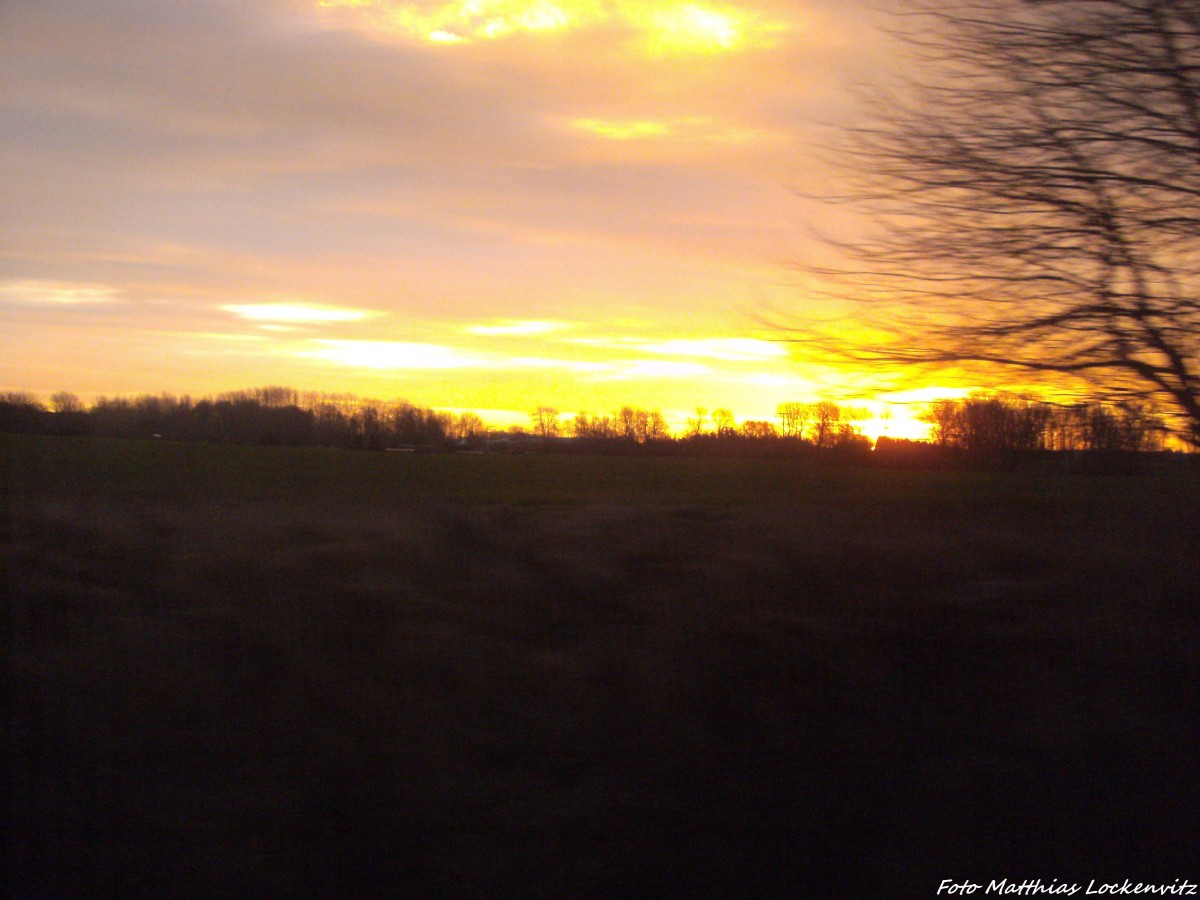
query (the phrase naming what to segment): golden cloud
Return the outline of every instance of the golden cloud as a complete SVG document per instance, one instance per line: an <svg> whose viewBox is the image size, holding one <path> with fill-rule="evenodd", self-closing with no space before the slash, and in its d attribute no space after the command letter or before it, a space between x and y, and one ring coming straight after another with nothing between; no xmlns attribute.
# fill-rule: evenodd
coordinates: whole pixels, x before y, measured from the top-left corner
<svg viewBox="0 0 1200 900"><path fill-rule="evenodd" d="M621 121L590 118L576 118L571 120L570 125L573 129L595 136L612 140L625 141L664 138L670 136L674 129L672 124L664 122L645 120Z"/></svg>
<svg viewBox="0 0 1200 900"><path fill-rule="evenodd" d="M461 0L454 2L404 2L400 0L318 0L318 6L329 12L343 12L351 22L376 33L410 37L430 44L452 46L502 39L517 34L549 33L615 26L634 36L635 42L646 55L658 57L722 53L752 46L769 46L788 25L739 6L725 3L680 2L676 0L610 0L600 3L583 0Z"/></svg>
<svg viewBox="0 0 1200 900"><path fill-rule="evenodd" d="M663 341L651 341L639 338L576 338L573 343L613 349L634 350L647 354L661 356L678 356L727 362L752 362L768 360L782 360L788 356L788 350L781 343L751 338L727 337L708 338L682 338Z"/></svg>
<svg viewBox="0 0 1200 900"><path fill-rule="evenodd" d="M324 360L358 368L381 370L402 370L406 369L435 370L475 367L484 364L481 360L469 357L450 347L427 343L392 341L343 340L319 340L314 342L316 349L301 351L300 355Z"/></svg>
<svg viewBox="0 0 1200 900"><path fill-rule="evenodd" d="M334 307L311 304L282 302L280 303L238 304L223 305L221 309L244 319L261 323L269 323L277 325L338 323L360 321L380 315L379 313L363 310Z"/></svg>
<svg viewBox="0 0 1200 900"><path fill-rule="evenodd" d="M697 357L732 362L745 362L783 358L788 355L787 349L780 343L749 338L704 338L702 339L675 339L664 342L645 345L639 348L645 352L664 355Z"/></svg>
<svg viewBox="0 0 1200 900"><path fill-rule="evenodd" d="M766 142L776 137L769 130L742 127L707 116L691 116L671 119L609 119L589 117L574 117L565 123L572 130L603 139L618 141L653 141L670 139L694 144L735 146Z"/></svg>
<svg viewBox="0 0 1200 900"><path fill-rule="evenodd" d="M468 325L464 329L469 333L482 336L532 336L546 334L567 329L570 325L562 322L543 320L529 320L512 319L483 324Z"/></svg>
<svg viewBox="0 0 1200 900"><path fill-rule="evenodd" d="M112 302L117 299L118 293L115 289L102 285L69 283L35 280L16 280L0 283L0 302L8 302L39 305L80 305Z"/></svg>
<svg viewBox="0 0 1200 900"><path fill-rule="evenodd" d="M631 378L689 378L708 374L712 370L707 366L695 363L660 360L636 360L624 363L619 366L616 377L624 379Z"/></svg>

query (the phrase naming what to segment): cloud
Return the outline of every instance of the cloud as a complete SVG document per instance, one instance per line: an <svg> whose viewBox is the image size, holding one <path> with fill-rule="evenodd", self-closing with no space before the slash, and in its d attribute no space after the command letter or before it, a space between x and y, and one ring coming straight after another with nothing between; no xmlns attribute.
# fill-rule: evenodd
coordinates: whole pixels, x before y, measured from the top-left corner
<svg viewBox="0 0 1200 900"><path fill-rule="evenodd" d="M785 358L789 353L780 343L748 338L733 338L719 337L696 339L676 339L663 342L645 344L639 347L643 352L675 356L686 356L733 362L747 362Z"/></svg>
<svg viewBox="0 0 1200 900"><path fill-rule="evenodd" d="M902 404L921 404L934 402L943 399L960 399L970 394L976 388L960 385L952 386L930 386L907 390L896 391L884 393L879 395L889 403Z"/></svg>
<svg viewBox="0 0 1200 900"><path fill-rule="evenodd" d="M727 362L756 362L785 359L788 355L788 350L778 342L749 338L728 337L671 339L664 341L632 337L615 338L606 337L602 338L573 338L574 343L624 351L635 350L645 354L661 356L679 356Z"/></svg>
<svg viewBox="0 0 1200 900"><path fill-rule="evenodd" d="M221 309L240 317L255 322L285 324L313 324L354 322L382 315L377 312L300 303L273 303L243 304L224 305Z"/></svg>
<svg viewBox="0 0 1200 900"><path fill-rule="evenodd" d="M500 40L515 36L605 29L627 34L633 47L650 56L679 56L730 52L752 46L768 45L789 26L785 19L769 17L739 4L669 0L499 0L469 0L413 2L406 0L318 0L320 8L332 14L332 22L352 24L380 36L396 36L452 47Z"/></svg>
<svg viewBox="0 0 1200 900"><path fill-rule="evenodd" d="M119 298L120 292L116 289L102 285L90 284L80 284L35 280L13 280L0 283L0 302L37 305L61 305L68 306L111 303Z"/></svg>
<svg viewBox="0 0 1200 900"><path fill-rule="evenodd" d="M198 347L191 369L180 368L168 336L236 329L261 337L272 380L308 379L321 362L320 377L350 383L361 373L388 384L392 370L409 370L414 383L483 378L471 369L520 373L497 381L495 396L526 380L554 389L573 383L616 394L641 388L609 377L647 377L656 390L688 392L687 378L773 358L760 346L698 341L705 334L737 334L736 300L777 274L769 265L789 256L797 223L791 184L797 135L808 123L813 86L831 81L831 52L813 43L810 5L787 0L472 0L468 2L265 0L52 0L0 2L0 228L6 237L0 302L11 305L8 366L15 384L37 363L32 336L60 332L107 356L91 369L114 381L138 353L171 391L195 389L184 378L260 378L250 363L202 365L212 341ZM642 339L583 349L566 345L588 322ZM60 357L61 387L76 389L67 371L85 357ZM329 337L369 336L377 340L313 343L317 326ZM620 318L653 321L653 329L611 324ZM151 334L143 354L133 336Z"/></svg>
<svg viewBox="0 0 1200 900"><path fill-rule="evenodd" d="M708 365L691 361L656 359L631 359L619 355L606 358L602 355L588 359L559 354L534 355L476 351L472 349L427 342L322 339L285 344L299 356L332 362L351 367L378 370L423 370L476 369L486 372L557 372L608 380L691 378L710 374L714 370ZM627 354L629 346L616 345ZM723 358L709 353L714 360Z"/></svg>
<svg viewBox="0 0 1200 900"><path fill-rule="evenodd" d="M578 117L568 120L568 128L588 136L620 142L651 141L668 145L668 152L678 153L685 147L693 149L700 146L736 148L778 140L781 136L763 128L744 127L708 116L689 116L658 120L640 119L625 120Z"/></svg>
<svg viewBox="0 0 1200 900"><path fill-rule="evenodd" d="M405 35L434 44L451 45L501 39L520 32L551 32L577 25L579 16L548 0L468 0L464 2L402 2L398 0L317 0L321 8L339 15L335 21L348 22L381 34Z"/></svg>
<svg viewBox="0 0 1200 900"><path fill-rule="evenodd" d="M302 350L299 355L333 362L348 366L378 370L436 370L475 367L482 365L482 361L462 354L454 348L435 344L395 341L335 340L315 340L316 349Z"/></svg>
<svg viewBox="0 0 1200 900"><path fill-rule="evenodd" d="M689 378L709 374L712 370L707 366L701 364L660 360L634 360L624 362L619 364L613 377L624 379L641 378Z"/></svg>
<svg viewBox="0 0 1200 900"><path fill-rule="evenodd" d="M786 169L764 166L759 152L775 153L772 92L804 84L780 70L777 57L730 69L728 56L697 62L632 60L610 48L675 16L696 16L706 10L750 22L782 19L787 10L716 3L561 3L573 21L600 9L607 24L573 32L570 45L526 29L531 44L505 50L497 40L460 55L420 42L378 42L336 25L365 16L385 20L397 11L484 10L490 16L539 16L537 4L358 3L342 8L319 7L315 0L161 3L148 0L57 0L8 8L0 35L0 153L17 162L0 185L10 249L58 253L72 247L119 253L154 242L263 259L285 268L339 265L371 277L360 260L426 261L432 255L478 257L505 242L669 242L694 261L696 240L715 247L710 228L693 234L678 222L757 219L782 232ZM766 244L756 232L742 246L761 255Z"/></svg>
<svg viewBox="0 0 1200 900"><path fill-rule="evenodd" d="M616 121L582 117L573 119L569 123L572 128L591 135L607 139L622 141L666 138L672 134L674 127L671 123L644 120Z"/></svg>
<svg viewBox="0 0 1200 900"><path fill-rule="evenodd" d="M501 320L493 323L468 325L463 328L467 333L483 336L526 336L543 335L568 329L572 326L563 322L540 320Z"/></svg>
<svg viewBox="0 0 1200 900"><path fill-rule="evenodd" d="M579 373L602 374L611 372L613 368L612 363L572 359L519 356L517 357L500 358L489 361L489 367L501 369L520 369L549 370Z"/></svg>

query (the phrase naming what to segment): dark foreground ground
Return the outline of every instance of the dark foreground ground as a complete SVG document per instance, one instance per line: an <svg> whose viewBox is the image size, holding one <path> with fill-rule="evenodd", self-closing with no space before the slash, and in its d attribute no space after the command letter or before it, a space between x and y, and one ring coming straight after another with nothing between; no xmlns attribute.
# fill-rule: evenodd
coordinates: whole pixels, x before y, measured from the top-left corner
<svg viewBox="0 0 1200 900"><path fill-rule="evenodd" d="M795 462L423 456L1 437L0 567L3 573L4 876L16 896L765 896L934 897L941 879L1200 882L1200 479L1195 470L1162 468L1135 477L826 470Z"/></svg>

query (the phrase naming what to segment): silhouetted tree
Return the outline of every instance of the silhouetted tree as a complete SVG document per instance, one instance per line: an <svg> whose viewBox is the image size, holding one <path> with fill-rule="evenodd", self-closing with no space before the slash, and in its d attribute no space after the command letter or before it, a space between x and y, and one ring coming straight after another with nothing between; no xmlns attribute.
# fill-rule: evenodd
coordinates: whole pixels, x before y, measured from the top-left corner
<svg viewBox="0 0 1200 900"><path fill-rule="evenodd" d="M862 434L860 430L848 422L840 422L837 427L832 443L834 449L843 455L851 455L867 453L873 448L871 439Z"/></svg>
<svg viewBox="0 0 1200 900"><path fill-rule="evenodd" d="M343 394L299 393L287 387L270 387L222 393L213 399L194 400L165 394L114 398L100 397L86 410L74 395L63 391L53 396L54 412L47 411L23 395L0 398L0 429L133 438L158 437L175 440L196 440L253 444L319 445L376 449L407 444L431 449L446 448L453 435L471 435L480 440L486 433L481 419L472 412L458 417L401 401L366 400Z"/></svg>
<svg viewBox="0 0 1200 900"><path fill-rule="evenodd" d="M659 409L649 410L625 405L615 414L613 421L604 420L606 434L634 444L642 444L660 441L669 438L669 429L664 416Z"/></svg>
<svg viewBox="0 0 1200 900"><path fill-rule="evenodd" d="M665 418L660 409L649 410L645 422L644 433L644 441L653 442L665 440L670 437L670 432Z"/></svg>
<svg viewBox="0 0 1200 900"><path fill-rule="evenodd" d="M595 441L609 440L617 436L611 417L595 415L585 412L579 412L574 418L571 429L573 434L577 437Z"/></svg>
<svg viewBox="0 0 1200 900"><path fill-rule="evenodd" d="M825 447L831 444L836 433L835 428L841 417L841 410L838 405L830 401L820 401L812 405L810 418L814 444L819 447Z"/></svg>
<svg viewBox="0 0 1200 900"><path fill-rule="evenodd" d="M543 438L557 437L560 433L560 425L559 418L560 412L557 408L546 406L540 406L530 414L531 423L535 434Z"/></svg>
<svg viewBox="0 0 1200 900"><path fill-rule="evenodd" d="M952 399L940 399L931 403L926 411L918 416L919 421L925 422L931 425L932 437L939 446L947 446L956 442L959 417L958 403Z"/></svg>
<svg viewBox="0 0 1200 900"><path fill-rule="evenodd" d="M21 391L8 391L0 395L0 402L12 405L22 405L37 409L44 409L42 405L32 393Z"/></svg>
<svg viewBox="0 0 1200 900"><path fill-rule="evenodd" d="M1123 449L1136 452L1161 450L1164 445L1164 439L1167 432L1166 424L1162 417L1151 410L1146 404L1135 401L1128 401L1117 405L1117 409Z"/></svg>
<svg viewBox="0 0 1200 900"><path fill-rule="evenodd" d="M934 438L939 446L954 448L976 454L1009 454L1043 450L1070 451L1135 452L1161 449L1167 425L1143 404L1131 403L1108 406L1095 402L1056 407L1044 402L1003 394L977 393L959 400L938 400L921 418L934 424Z"/></svg>
<svg viewBox="0 0 1200 900"><path fill-rule="evenodd" d="M479 415L473 412L463 412L453 421L451 433L455 440L467 442L478 441L486 437L487 431L484 421Z"/></svg>
<svg viewBox="0 0 1200 900"><path fill-rule="evenodd" d="M15 433L37 433L44 429L46 411L39 401L31 394L23 392L7 392L0 395L0 431Z"/></svg>
<svg viewBox="0 0 1200 900"><path fill-rule="evenodd" d="M1200 14L1195 0L912 0L898 31L924 68L920 83L898 95L880 93L867 100L873 120L849 131L839 153L853 179L841 201L858 201L876 227L868 237L841 246L856 262L834 271L838 295L879 303L869 321L898 337L890 347L841 349L858 359L937 364L968 361L1088 379L1104 399L1151 398L1172 411L1181 436L1200 444Z"/></svg>
<svg viewBox="0 0 1200 900"><path fill-rule="evenodd" d="M777 407L776 414L780 421L780 432L785 437L802 437L804 433L811 414L811 406L800 402L784 402Z"/></svg>
<svg viewBox="0 0 1200 900"><path fill-rule="evenodd" d="M297 391L291 388L276 386L267 386L247 392L249 399L255 399L261 406L269 408L294 407L299 406L299 395Z"/></svg>
<svg viewBox="0 0 1200 900"><path fill-rule="evenodd" d="M778 432L773 423L766 421L752 420L748 420L742 423L741 430L741 434L747 438L757 440L764 440L778 437Z"/></svg>
<svg viewBox="0 0 1200 900"><path fill-rule="evenodd" d="M1046 445L1054 450L1113 452L1137 452L1161 449L1166 428L1162 419L1140 404L1133 403L1110 407L1094 402L1073 405L1055 410L1046 427Z"/></svg>
<svg viewBox="0 0 1200 900"><path fill-rule="evenodd" d="M632 406L624 406L615 414L616 428L619 437L630 442L636 442L638 437L637 428L637 412Z"/></svg>
<svg viewBox="0 0 1200 900"><path fill-rule="evenodd" d="M82 412L84 407L79 397L73 393L64 391L60 391L53 394L50 399L50 404L51 408L55 413L64 414L69 414Z"/></svg>
<svg viewBox="0 0 1200 900"><path fill-rule="evenodd" d="M737 433L737 424L733 413L728 409L723 408L713 409L711 416L714 429L718 437L729 437Z"/></svg>

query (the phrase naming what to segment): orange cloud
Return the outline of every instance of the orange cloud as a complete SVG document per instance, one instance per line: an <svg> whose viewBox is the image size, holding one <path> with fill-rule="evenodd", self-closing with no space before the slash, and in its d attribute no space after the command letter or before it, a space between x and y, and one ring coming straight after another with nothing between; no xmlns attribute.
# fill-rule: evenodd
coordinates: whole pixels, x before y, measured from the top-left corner
<svg viewBox="0 0 1200 900"><path fill-rule="evenodd" d="M671 135L674 129L671 123L646 120L634 120L620 121L581 117L570 121L571 128L602 138L621 141L663 138Z"/></svg>
<svg viewBox="0 0 1200 900"><path fill-rule="evenodd" d="M542 335L564 330L571 326L566 323L555 321L508 319L486 324L467 325L464 330L472 334L483 336L527 336Z"/></svg>
<svg viewBox="0 0 1200 900"><path fill-rule="evenodd" d="M381 314L369 311L303 303L277 302L275 303L241 304L223 305L221 309L247 320L263 323L284 324L312 324L339 323L361 321Z"/></svg>
<svg viewBox="0 0 1200 900"><path fill-rule="evenodd" d="M39 305L77 305L113 302L118 296L118 290L103 285L91 284L77 284L52 281L30 280L14 280L0 283L0 302L8 302Z"/></svg>
<svg viewBox="0 0 1200 900"><path fill-rule="evenodd" d="M644 55L661 57L722 53L750 47L770 46L788 24L734 4L669 0L611 0L603 3L569 0L457 0L453 2L403 2L399 0L317 0L324 11L343 14L350 21L377 34L407 36L430 44L451 46L498 40L519 34L550 33L606 27L619 29L634 37L633 43Z"/></svg>
<svg viewBox="0 0 1200 900"><path fill-rule="evenodd" d="M315 342L317 349L301 351L299 355L334 362L352 367L380 370L402 370L409 369L425 370L451 369L481 366L481 361L462 354L454 348L426 343L394 341L340 340L320 340Z"/></svg>

